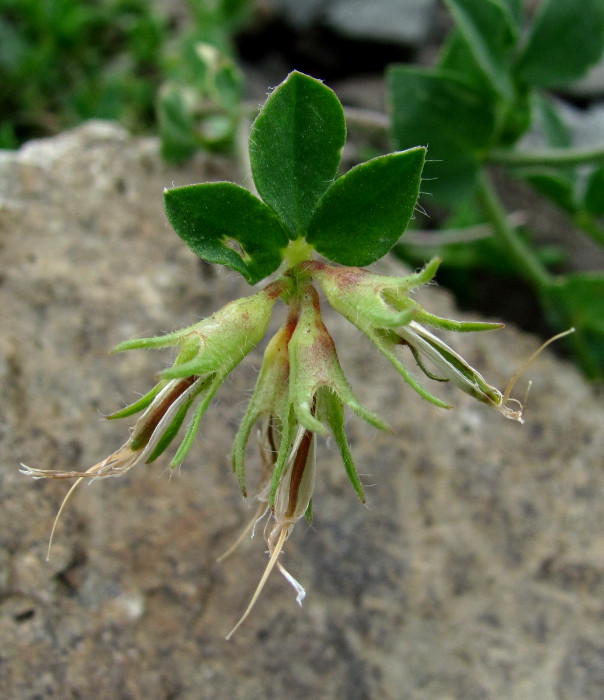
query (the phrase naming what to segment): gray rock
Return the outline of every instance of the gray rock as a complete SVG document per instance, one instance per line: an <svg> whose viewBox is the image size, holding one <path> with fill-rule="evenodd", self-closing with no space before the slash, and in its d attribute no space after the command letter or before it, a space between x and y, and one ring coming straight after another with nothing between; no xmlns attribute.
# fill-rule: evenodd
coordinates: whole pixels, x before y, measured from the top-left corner
<svg viewBox="0 0 604 700"><path fill-rule="evenodd" d="M349 438L370 499L367 509L358 504L332 444L320 443L313 528L299 524L287 544L284 561L309 592L302 609L279 574L272 576L254 612L230 643L223 638L247 604L267 560L260 534L219 566L215 563L253 513L241 499L229 465L230 443L259 367L260 350L238 369L208 413L194 449L178 474L169 479L161 463L138 467L123 478L95 482L76 491L59 525L50 562L45 562L46 538L68 484L28 480L16 470L20 461L33 466L86 468L119 446L126 438L128 421L105 422L98 419L144 392L168 357L141 351L109 358L106 351L124 338L172 330L202 318L246 289L235 273L204 268L168 227L162 211L162 187L238 176L231 162L203 156L180 171L161 163L156 141L133 139L116 126L94 123L51 140L34 143L0 158L0 377L3 399L0 403L0 697L13 698L298 698L521 699L602 697L604 584L603 497L604 408L574 367L546 353L528 372L534 383L523 428L443 386L442 394L456 403L454 411L440 410L415 396L357 333L331 314L326 317L358 398L389 421L392 433L380 433L350 417ZM539 343L512 328L496 333L454 337L451 342L491 380L502 385ZM420 292L419 300L434 313L457 315L447 294L433 287Z"/></svg>
<svg viewBox="0 0 604 700"><path fill-rule="evenodd" d="M341 0L328 5L326 21L328 26L346 36L356 39L398 43L414 46L419 46L426 41L431 29L436 3L431 0L375 0L369 3L363 0Z"/></svg>
<svg viewBox="0 0 604 700"><path fill-rule="evenodd" d="M275 4L275 9L281 11L288 22L294 27L300 30L306 30L313 26L325 26L342 35L355 39L370 41L399 43L412 46L419 46L426 41L432 27L436 5L435 0L373 0L369 2L362 0L306 0L302 3L298 0L281 0Z"/></svg>

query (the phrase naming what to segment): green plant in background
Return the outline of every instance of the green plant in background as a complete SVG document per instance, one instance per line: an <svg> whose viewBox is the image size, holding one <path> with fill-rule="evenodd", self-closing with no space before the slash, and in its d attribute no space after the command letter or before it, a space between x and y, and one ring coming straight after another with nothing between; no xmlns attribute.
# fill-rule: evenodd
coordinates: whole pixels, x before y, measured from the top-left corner
<svg viewBox="0 0 604 700"><path fill-rule="evenodd" d="M131 128L148 127L153 121L156 87L161 75L161 47L167 26L145 0L107 0L103 2L87 3L76 0L3 0L0 10L0 148L13 148L28 138L53 133L92 117L121 120Z"/></svg>
<svg viewBox="0 0 604 700"><path fill-rule="evenodd" d="M250 16L252 0L188 0L191 17L191 29L176 41L166 53L165 69L167 78L159 91L158 104L158 119L163 155L167 160L180 161L190 156L198 149L215 150L231 149L234 145L241 114L241 102L243 94L243 75L236 63L231 38Z"/></svg>
<svg viewBox="0 0 604 700"><path fill-rule="evenodd" d="M601 56L604 45L604 0L542 0L527 29L523 0L445 0L456 24L434 68L427 69L398 65L389 68L387 78L392 110L392 127L397 148L405 148L420 143L429 145L430 161L426 164L424 189L432 194L432 201L449 208L451 228L483 222L490 224L491 238L461 245L448 244L446 230L429 245L430 254L441 254L444 263L517 273L532 286L554 328L577 327L570 341L579 363L590 378L604 377L604 272L598 271L555 275L548 266L548 251L534 247L529 236L517 230L510 222L487 173L487 165L502 166L510 176L525 179L572 217L577 226L604 248L604 228L598 218L604 214L604 140L590 148L574 148L572 129L566 124L562 110L550 92L582 77ZM538 129L545 146L535 151L520 139L531 129ZM426 255L426 249L402 244L400 252L414 262Z"/></svg>
<svg viewBox="0 0 604 700"><path fill-rule="evenodd" d="M252 295L232 301L204 321L167 335L123 342L115 350L174 347L178 350L173 366L160 372L156 386L138 401L108 418L114 419L142 413L124 446L85 472L44 470L23 466L22 471L34 477L76 478L59 512L81 479L120 476L137 464L154 462L175 438L189 414L189 421L170 466L178 467L190 449L204 413L227 376L264 337L274 306L279 300L287 306L286 321L267 344L257 383L233 443L232 462L242 493L247 496L246 445L257 423L262 475L253 493L260 507L252 522L267 515L266 539L271 558L251 603L238 624L247 616L271 570L277 566L303 599L305 589L280 565L279 554L295 523L304 516L311 519L315 469L316 436L333 435L349 479L361 502L365 496L344 431L345 406L379 429L387 425L357 401L339 362L335 344L323 320L319 296L374 343L401 376L423 398L442 408L450 407L418 381L417 374L435 382L451 382L471 396L514 420L522 421L522 406L508 397L511 386L502 394L431 330L464 332L497 329L501 324L460 322L435 316L416 303L410 293L433 279L439 260L433 260L417 273L405 277L383 276L362 269L385 255L397 242L413 214L419 191L426 150L420 146L378 157L337 176L346 133L343 109L334 93L320 82L295 71L271 94L252 127L249 142L251 169L260 198L233 182L207 183L165 190L166 213L175 230L201 259L230 267L254 285L275 272L277 276ZM417 367L414 373L408 366L410 359Z"/></svg>
<svg viewBox="0 0 604 700"><path fill-rule="evenodd" d="M233 61L230 37L248 16L252 0L187 0L188 18L172 26L153 4L140 0L102 0L93 3L76 0L4 0L0 8L0 148L14 148L29 138L52 134L91 118L119 120L135 132L153 129L158 121L165 157L176 160L189 156L197 148L219 148L231 145L237 126L243 77Z"/></svg>

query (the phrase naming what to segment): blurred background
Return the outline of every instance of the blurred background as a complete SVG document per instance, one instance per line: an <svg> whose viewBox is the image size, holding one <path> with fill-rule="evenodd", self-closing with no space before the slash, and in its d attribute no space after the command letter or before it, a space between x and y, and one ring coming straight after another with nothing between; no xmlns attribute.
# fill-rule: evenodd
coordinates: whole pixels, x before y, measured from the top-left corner
<svg viewBox="0 0 604 700"><path fill-rule="evenodd" d="M578 333L556 346L556 352L574 357L590 380L604 377L604 326L599 309L604 308L604 167L604 65L600 59L604 38L604 5L601 0L586 0L566 43L555 38L553 29L537 32L541 10L556 4L534 0L488 0L497 12L516 17L516 39L491 46L489 34L500 35L501 17L490 18L492 25L469 28L462 9L481 4L430 0L237 0L2 0L0 7L0 148L15 149L28 140L53 135L89 119L117 120L135 135L159 135L165 160L181 164L200 150L242 154L246 140L240 124L252 120L268 91L295 68L328 82L347 109L349 141L343 162L346 167L389 150L427 143L435 166L428 163L420 213L395 252L414 267L437 254L444 259L438 282L453 290L461 307L514 323L545 338L574 325ZM512 230L523 245L528 264L491 234L492 225L468 183L478 172L477 163L500 165L495 157L511 147L591 147L601 144L592 163L559 167L543 166L491 168ZM502 101L495 85L470 85L479 60L458 64L458 36L467 39L466 53L500 51L513 84L513 96ZM450 75L467 83L471 91L439 107L437 95L422 96L429 88L404 66ZM516 70L526 43L539 45L532 53L538 70ZM577 54L576 66L542 78L538 65L573 64L567 57ZM504 110L503 124L480 137L493 113ZM458 108L469 96L482 101L473 114ZM566 28L570 22L550 11L553 21ZM572 6L565 0L557 4L560 13Z"/></svg>
<svg viewBox="0 0 604 700"><path fill-rule="evenodd" d="M434 0L381 0L371 3L337 0L331 2L272 0L103 0L83 2L76 0L4 0L0 5L0 147L13 148L31 138L50 135L90 118L117 119L136 132L158 131L158 94L167 81L200 86L209 63L194 50L201 43L220 52L220 60L236 59L232 79L241 81L241 97L263 99L268 87L277 84L293 67L331 82L359 78L359 94L347 98L382 109L379 87L386 64L396 61L426 61L443 39L447 22L447 12Z"/></svg>

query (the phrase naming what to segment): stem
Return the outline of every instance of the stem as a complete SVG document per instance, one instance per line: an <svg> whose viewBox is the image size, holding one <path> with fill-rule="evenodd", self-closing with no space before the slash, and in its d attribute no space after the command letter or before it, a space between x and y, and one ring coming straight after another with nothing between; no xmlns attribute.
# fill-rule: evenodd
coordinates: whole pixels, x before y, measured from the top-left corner
<svg viewBox="0 0 604 700"><path fill-rule="evenodd" d="M406 232L401 244L405 245L432 248L447 245L465 244L490 238L494 234L491 225L487 223L458 228L448 228L437 231L418 229ZM520 212L512 212L507 217L508 225L512 228L517 228L525 223L526 217Z"/></svg>
<svg viewBox="0 0 604 700"><path fill-rule="evenodd" d="M314 248L310 244L309 245L303 237L290 242L285 252L284 260L288 269L290 269L301 262L311 259Z"/></svg>
<svg viewBox="0 0 604 700"><path fill-rule="evenodd" d="M492 225L495 237L501 245L509 257L533 285L539 288L548 287L554 283L554 279L529 248L508 223L506 213L494 189L486 172L483 169L478 178L478 195L481 203Z"/></svg>
<svg viewBox="0 0 604 700"><path fill-rule="evenodd" d="M527 151L500 149L494 149L487 156L487 163L510 166L570 166L600 162L604 162L604 144L594 148L569 148L547 149L532 151Z"/></svg>

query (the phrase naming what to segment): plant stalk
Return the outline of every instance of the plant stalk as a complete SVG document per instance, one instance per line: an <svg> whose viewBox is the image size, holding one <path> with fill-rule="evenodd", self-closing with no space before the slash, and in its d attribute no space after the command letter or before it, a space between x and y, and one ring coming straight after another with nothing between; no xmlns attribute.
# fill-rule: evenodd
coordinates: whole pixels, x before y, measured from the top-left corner
<svg viewBox="0 0 604 700"><path fill-rule="evenodd" d="M540 289L551 286L554 282L554 278L541 263L530 249L516 233L513 227L509 225L506 213L490 180L487 173L483 169L478 178L478 197L491 224L495 236L507 254L528 280L535 286Z"/></svg>
<svg viewBox="0 0 604 700"><path fill-rule="evenodd" d="M532 151L500 149L495 149L489 152L486 159L488 163L493 164L517 167L542 166L570 166L594 163L604 162L604 144L594 148L571 148L547 149Z"/></svg>

